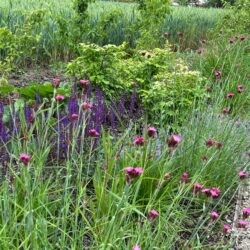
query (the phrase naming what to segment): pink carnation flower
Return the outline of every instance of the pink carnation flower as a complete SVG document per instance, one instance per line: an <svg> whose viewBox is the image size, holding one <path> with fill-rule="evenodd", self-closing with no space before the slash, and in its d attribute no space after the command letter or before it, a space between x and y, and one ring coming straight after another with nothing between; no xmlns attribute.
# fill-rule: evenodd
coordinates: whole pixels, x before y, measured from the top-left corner
<svg viewBox="0 0 250 250"><path fill-rule="evenodd" d="M244 86L240 84L238 86L237 84L237 89L238 93L242 93L244 90Z"/></svg>
<svg viewBox="0 0 250 250"><path fill-rule="evenodd" d="M245 207L242 211L243 217L245 219L249 217L250 215L250 207L246 208Z"/></svg>
<svg viewBox="0 0 250 250"><path fill-rule="evenodd" d="M92 109L93 105L92 104L87 102L83 102L81 106L84 111L91 109Z"/></svg>
<svg viewBox="0 0 250 250"><path fill-rule="evenodd" d="M228 98L232 98L236 95L234 93L230 92L228 93L227 93L226 97Z"/></svg>
<svg viewBox="0 0 250 250"><path fill-rule="evenodd" d="M135 145L143 146L145 142L144 137L140 136L136 136L138 137L135 137L134 142Z"/></svg>
<svg viewBox="0 0 250 250"><path fill-rule="evenodd" d="M78 120L78 114L73 113L70 118L71 121L75 121Z"/></svg>
<svg viewBox="0 0 250 250"><path fill-rule="evenodd" d="M179 180L183 183L188 183L189 181L189 173L188 172L184 172L181 177L181 180Z"/></svg>
<svg viewBox="0 0 250 250"><path fill-rule="evenodd" d="M151 221L155 220L159 215L157 211L155 210L150 210L147 216L148 220Z"/></svg>
<svg viewBox="0 0 250 250"><path fill-rule="evenodd" d="M83 87L87 87L89 85L89 81L85 79L83 79L79 81L81 86Z"/></svg>
<svg viewBox="0 0 250 250"><path fill-rule="evenodd" d="M147 133L148 131L148 136L151 137L156 137L157 133L157 129L154 127L149 127Z"/></svg>
<svg viewBox="0 0 250 250"><path fill-rule="evenodd" d="M31 158L28 154L24 153L20 154L19 158L22 163L27 166L29 163L31 159Z"/></svg>
<svg viewBox="0 0 250 250"><path fill-rule="evenodd" d="M196 195L198 193L201 192L203 185L199 183L194 183L193 186L193 190Z"/></svg>
<svg viewBox="0 0 250 250"><path fill-rule="evenodd" d="M55 98L56 101L59 102L63 101L65 98L63 95L59 94L57 94Z"/></svg>
<svg viewBox="0 0 250 250"><path fill-rule="evenodd" d="M229 233L230 230L231 232L232 227L230 225L226 224L223 226L223 231L225 234Z"/></svg>
<svg viewBox="0 0 250 250"><path fill-rule="evenodd" d="M99 132L98 132L94 129L90 129L88 132L89 136L92 137L99 137L100 136Z"/></svg>
<svg viewBox="0 0 250 250"><path fill-rule="evenodd" d="M132 247L132 250L141 250L140 246L138 245L136 245Z"/></svg>
<svg viewBox="0 0 250 250"><path fill-rule="evenodd" d="M209 138L206 142L205 144L207 147L211 147L216 143L214 139L213 138Z"/></svg>
<svg viewBox="0 0 250 250"><path fill-rule="evenodd" d="M181 141L182 140L181 136L177 134L173 134L167 141L167 143L169 147L173 147L173 148L177 146Z"/></svg>
<svg viewBox="0 0 250 250"><path fill-rule="evenodd" d="M240 171L238 174L240 179L242 180L247 178L248 177L248 173L245 171Z"/></svg>
<svg viewBox="0 0 250 250"><path fill-rule="evenodd" d="M220 77L222 74L222 72L218 70L215 71L215 76L218 77Z"/></svg>
<svg viewBox="0 0 250 250"><path fill-rule="evenodd" d="M216 211L212 211L210 215L210 217L212 220L216 220L219 216L219 215Z"/></svg>
<svg viewBox="0 0 250 250"><path fill-rule="evenodd" d="M246 228L248 226L249 222L244 220L239 220L237 227L240 228Z"/></svg>

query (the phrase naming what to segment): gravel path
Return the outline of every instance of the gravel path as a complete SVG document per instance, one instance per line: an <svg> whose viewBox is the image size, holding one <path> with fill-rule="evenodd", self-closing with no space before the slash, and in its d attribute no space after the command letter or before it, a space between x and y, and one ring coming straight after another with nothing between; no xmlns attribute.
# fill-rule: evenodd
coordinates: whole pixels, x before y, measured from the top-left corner
<svg viewBox="0 0 250 250"><path fill-rule="evenodd" d="M244 229L239 229L238 226L238 222L239 220L243 220L242 214L242 210L245 208L249 208L250 206L250 181L248 178L242 185L239 190L239 195L236 207L233 228L233 236L235 243L234 249L239 250L250 250L250 219L246 219L249 223L249 225Z"/></svg>

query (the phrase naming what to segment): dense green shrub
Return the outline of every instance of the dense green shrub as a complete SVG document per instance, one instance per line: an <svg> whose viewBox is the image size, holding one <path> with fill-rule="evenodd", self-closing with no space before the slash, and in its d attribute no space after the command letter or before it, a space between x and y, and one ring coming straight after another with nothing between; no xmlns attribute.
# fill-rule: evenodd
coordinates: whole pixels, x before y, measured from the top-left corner
<svg viewBox="0 0 250 250"><path fill-rule="evenodd" d="M157 117L157 124L162 124L167 121L167 122L176 123L176 127L183 122L185 117L189 114L190 110L194 103L194 100L198 101L198 99L204 97L204 93L202 79L198 71L190 71L183 61L180 60L174 67L173 71L169 72L161 72L155 76L151 85L150 89L142 93L142 98L144 105L147 109L147 112L152 118Z"/></svg>
<svg viewBox="0 0 250 250"><path fill-rule="evenodd" d="M180 124L190 108L192 107L195 99L203 96L202 86L203 81L198 72L190 71L183 61L176 60L174 53L172 53L167 45L164 49L157 48L149 51L141 50L132 52L127 50L125 44L120 46L108 45L103 47L93 44L81 44L80 49L82 55L68 64L68 74L79 78L85 78L89 79L94 87L102 90L111 99L117 99L123 94L132 92L135 87L145 110L149 116L150 121L156 124L163 124L166 122Z"/></svg>

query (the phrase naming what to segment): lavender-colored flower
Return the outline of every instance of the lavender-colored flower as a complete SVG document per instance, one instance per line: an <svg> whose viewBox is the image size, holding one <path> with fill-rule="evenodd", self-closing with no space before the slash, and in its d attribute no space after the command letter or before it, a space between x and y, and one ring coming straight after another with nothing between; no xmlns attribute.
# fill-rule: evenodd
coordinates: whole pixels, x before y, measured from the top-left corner
<svg viewBox="0 0 250 250"><path fill-rule="evenodd" d="M0 116L0 141L4 141L2 142L6 143L8 139L7 138L7 134L5 126Z"/></svg>
<svg viewBox="0 0 250 250"><path fill-rule="evenodd" d="M74 114L78 114L79 112L79 108L77 99L73 96L69 98L68 105L68 110L70 115Z"/></svg>

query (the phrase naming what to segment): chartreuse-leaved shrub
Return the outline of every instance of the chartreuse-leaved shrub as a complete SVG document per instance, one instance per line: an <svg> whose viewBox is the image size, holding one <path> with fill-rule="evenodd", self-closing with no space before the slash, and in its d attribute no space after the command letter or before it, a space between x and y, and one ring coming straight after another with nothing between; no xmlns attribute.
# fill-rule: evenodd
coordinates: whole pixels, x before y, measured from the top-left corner
<svg viewBox="0 0 250 250"><path fill-rule="evenodd" d="M68 64L68 74L76 77L79 79L86 78L90 80L94 88L101 89L106 96L114 99L119 98L121 94L131 93L135 87L144 109L148 111L149 119L157 124L156 120L164 122L181 122L190 108L194 105L194 100L204 96L203 90L203 80L198 72L189 70L184 61L176 59L174 53L172 53L167 45L164 49L157 48L150 50L141 50L129 51L126 47L126 43L119 46L112 45L108 45L101 47L95 44L81 44L79 49L80 51L80 56Z"/></svg>

